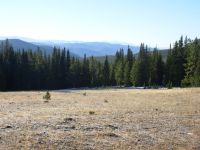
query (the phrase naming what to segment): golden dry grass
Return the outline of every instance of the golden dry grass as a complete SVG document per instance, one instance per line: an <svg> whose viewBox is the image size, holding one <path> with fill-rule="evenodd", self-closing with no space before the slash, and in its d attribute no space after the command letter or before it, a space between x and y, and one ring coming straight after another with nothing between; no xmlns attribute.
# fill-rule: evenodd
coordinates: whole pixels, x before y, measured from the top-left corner
<svg viewBox="0 0 200 150"><path fill-rule="evenodd" d="M188 89L173 89L169 90L165 89L151 90L121 89L94 90L56 91L51 91L51 99L48 103L44 103L43 97L46 92L0 92L0 149L90 149L169 149L185 150L196 149L200 149L200 88L190 88Z"/></svg>

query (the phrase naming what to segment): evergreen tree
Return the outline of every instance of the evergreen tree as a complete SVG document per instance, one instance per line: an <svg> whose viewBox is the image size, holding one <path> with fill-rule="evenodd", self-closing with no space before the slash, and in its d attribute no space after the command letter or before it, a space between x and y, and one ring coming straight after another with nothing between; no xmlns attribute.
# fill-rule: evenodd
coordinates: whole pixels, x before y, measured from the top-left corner
<svg viewBox="0 0 200 150"><path fill-rule="evenodd" d="M140 68L141 64L141 61L137 59L133 65L131 71L131 81L134 86L142 86L143 84L142 85L141 73L141 69L140 71L141 67Z"/></svg>
<svg viewBox="0 0 200 150"><path fill-rule="evenodd" d="M50 88L53 89L59 88L59 84L60 85L62 81L61 78L62 78L60 65L60 49L58 49L55 47L54 46L51 60L51 81L50 79L51 84Z"/></svg>
<svg viewBox="0 0 200 150"><path fill-rule="evenodd" d="M90 83L92 87L98 86L98 84L99 80L98 82L97 68L98 67L97 62L93 56L91 57L89 63L90 61L90 65L89 69L90 67L90 72L91 82Z"/></svg>
<svg viewBox="0 0 200 150"><path fill-rule="evenodd" d="M34 72L34 89L40 89L44 86L41 84L43 84L42 82L45 77L43 75L44 68L43 67L43 54L40 48L38 48L34 54L34 64L35 62L34 67L35 65Z"/></svg>
<svg viewBox="0 0 200 150"><path fill-rule="evenodd" d="M129 63L130 62L126 61L124 69L124 85L126 86L130 86L131 85L130 74L131 70L129 70Z"/></svg>
<svg viewBox="0 0 200 150"><path fill-rule="evenodd" d="M71 87L76 88L81 86L81 64L79 60L78 59L74 59L73 61L72 59L72 62L70 66L71 78L71 85L72 83Z"/></svg>
<svg viewBox="0 0 200 150"><path fill-rule="evenodd" d="M124 70L124 82L125 86L130 86L131 84L131 80L130 76L131 70L133 63L133 55L132 51L128 45L128 49L126 59Z"/></svg>
<svg viewBox="0 0 200 150"><path fill-rule="evenodd" d="M146 47L145 49L144 44L141 44L139 54L137 59L132 68L131 75L131 80L133 85L136 86L145 86L149 84L150 74L150 59L147 46Z"/></svg>
<svg viewBox="0 0 200 150"><path fill-rule="evenodd" d="M185 73L184 65L186 62L186 55L185 50L183 46L183 39L182 36L178 42L176 40L174 47L170 53L168 57L169 60L167 60L168 64L167 65L168 71L167 69L168 74L168 78L167 76L168 82L171 81L174 87L175 86L179 86L181 85L181 81L184 79Z"/></svg>
<svg viewBox="0 0 200 150"><path fill-rule="evenodd" d="M164 80L165 84L168 84L172 82L170 81L172 78L172 73L170 72L171 70L171 66L173 65L172 58L172 48L170 43L170 47L167 57L166 63L165 67L166 65L165 70L165 79Z"/></svg>
<svg viewBox="0 0 200 150"><path fill-rule="evenodd" d="M67 68L66 57L66 52L65 48L61 51L60 64L60 70L61 74L60 79L61 81L60 88L62 88L62 89L67 87L67 72L68 74L67 69L69 70L69 68Z"/></svg>
<svg viewBox="0 0 200 150"><path fill-rule="evenodd" d="M115 86L116 85L115 74L115 66L114 65L110 65L110 84L111 86Z"/></svg>
<svg viewBox="0 0 200 150"><path fill-rule="evenodd" d="M85 54L84 56L83 63L82 64L81 79L81 86L85 87L90 86L90 80L89 65L89 61L86 56Z"/></svg>
<svg viewBox="0 0 200 150"><path fill-rule="evenodd" d="M109 83L110 75L110 68L108 60L108 59L107 55L106 57L103 68L103 84L104 86L108 86L110 82Z"/></svg>
<svg viewBox="0 0 200 150"><path fill-rule="evenodd" d="M65 65L66 65L65 68L65 77L66 75L65 79L66 83L66 87L71 87L72 83L71 81L72 81L71 77L72 78L70 70L71 64L71 58L69 50L67 50L67 53Z"/></svg>
<svg viewBox="0 0 200 150"><path fill-rule="evenodd" d="M2 91L6 90L6 80L4 72L3 57L3 47L1 47L0 50L0 91Z"/></svg>
<svg viewBox="0 0 200 150"><path fill-rule="evenodd" d="M16 62L13 48L9 43L8 39L4 42L3 47L3 57L2 55L3 62L3 66L4 74L6 85L5 89L8 90L14 90L14 73L16 69Z"/></svg>
<svg viewBox="0 0 200 150"><path fill-rule="evenodd" d="M169 49L168 57L165 65L158 50L156 49L152 52L148 50L148 48L141 44L139 53L136 59L136 61L129 46L126 57L122 48L116 52L116 58L114 63L110 64L107 56L103 64L92 56L89 60L85 55L83 60L75 57L71 57L69 50L61 49L54 47L52 54L47 55L43 50L39 48L35 51L31 50L14 50L12 46L9 44L9 40L3 41L0 45L0 91L17 90L26 90L55 89L76 87L103 86L111 85L113 86L118 85L123 86L121 85L129 86L132 84L135 86L160 85L166 84L176 86L180 86L180 82L184 86L200 86L200 40L196 38L194 42L186 37L185 40L181 37L179 41L175 42L174 47Z"/></svg>
<svg viewBox="0 0 200 150"><path fill-rule="evenodd" d="M163 80L164 68L164 62L162 61L162 57L156 48L155 48L152 54L151 61L150 77L149 84L152 85L162 85Z"/></svg>
<svg viewBox="0 0 200 150"><path fill-rule="evenodd" d="M195 86L199 85L195 83L197 78L198 70L198 64L200 56L200 43L198 39L196 38L193 42L187 43L186 45L187 59L186 57L187 62L185 64L185 77L183 81L182 80L182 85L185 86Z"/></svg>
<svg viewBox="0 0 200 150"><path fill-rule="evenodd" d="M120 51L116 53L115 68L115 78L117 85L121 86L122 85L124 84L124 50L122 49L120 49Z"/></svg>
<svg viewBox="0 0 200 150"><path fill-rule="evenodd" d="M97 64L97 86L102 86L103 84L103 70L102 65L99 61Z"/></svg>
<svg viewBox="0 0 200 150"><path fill-rule="evenodd" d="M197 69L196 67L194 74L194 78L193 76L194 79L192 83L192 87L193 86L199 87L200 85L200 57L197 63ZM199 48L199 50L200 50L200 49Z"/></svg>

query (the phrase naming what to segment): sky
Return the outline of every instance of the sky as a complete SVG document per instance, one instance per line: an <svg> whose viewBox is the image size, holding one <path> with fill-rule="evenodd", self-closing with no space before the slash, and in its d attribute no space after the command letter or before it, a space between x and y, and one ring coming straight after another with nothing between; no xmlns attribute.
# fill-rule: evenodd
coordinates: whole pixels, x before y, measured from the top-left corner
<svg viewBox="0 0 200 150"><path fill-rule="evenodd" d="M120 42L134 45L138 45L142 42L152 47L159 46L157 47L167 48L172 43L179 39L181 35L190 37L191 38L200 37L200 0L0 0L0 36L20 36L43 40L55 40L78 41Z"/></svg>

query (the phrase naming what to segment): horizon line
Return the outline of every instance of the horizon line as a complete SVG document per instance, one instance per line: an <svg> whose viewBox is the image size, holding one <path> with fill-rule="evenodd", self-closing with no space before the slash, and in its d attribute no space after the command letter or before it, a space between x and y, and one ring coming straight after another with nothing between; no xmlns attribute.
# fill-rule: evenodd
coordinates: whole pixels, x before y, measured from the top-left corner
<svg viewBox="0 0 200 150"><path fill-rule="evenodd" d="M55 44L58 43L56 44L67 43L100 43L117 44L131 46L137 46L139 47L141 43L143 43L149 47L152 48L165 49L169 49L170 45L174 43L170 43L169 46L158 46L159 44L154 45L156 46L150 46L150 44L145 44L144 42L140 42L140 44L136 44L122 41L117 41L113 40L115 41L107 40L94 40L96 41L88 40L71 40L55 39L47 39L35 38L23 36L0 36L0 40L11 39L16 39L31 43L47 42L51 42Z"/></svg>

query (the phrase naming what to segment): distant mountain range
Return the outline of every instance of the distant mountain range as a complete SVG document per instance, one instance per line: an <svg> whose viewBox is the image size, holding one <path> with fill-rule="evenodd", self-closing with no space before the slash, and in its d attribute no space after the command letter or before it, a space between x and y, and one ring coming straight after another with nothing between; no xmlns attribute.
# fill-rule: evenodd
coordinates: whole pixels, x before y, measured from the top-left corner
<svg viewBox="0 0 200 150"><path fill-rule="evenodd" d="M123 48L125 53L127 52L128 46L128 45L115 43L101 42L78 42L72 41L74 42L60 41L54 41L36 40L28 38L18 37L11 37L14 38L18 38L16 39L9 39L10 44L13 46L15 50L20 49L28 50L29 49L35 50L39 47L48 54L51 54L54 46L60 48L64 48L69 49L71 54L74 56L79 57L83 57L85 53L88 57L94 56L100 61L105 61L105 56L107 55L110 61L114 61L115 57L114 56L117 50L121 48ZM131 46L130 44L130 47L132 50L135 56L137 57L137 53L139 52L139 46ZM163 50L160 50L161 55L163 56L163 60L165 61L167 57L168 51L167 49ZM4 41L7 38L3 37L0 37L0 42Z"/></svg>
<svg viewBox="0 0 200 150"><path fill-rule="evenodd" d="M22 49L26 50L31 49L34 51L35 50L39 47L43 50L49 53L53 52L52 51L52 47L51 46L43 45L39 45L41 46L31 43L27 42L17 39L9 39L9 43L12 45L15 50L21 49L22 51ZM0 40L3 41L5 40Z"/></svg>
<svg viewBox="0 0 200 150"><path fill-rule="evenodd" d="M57 41L46 41L34 40L26 38L21 38L23 39L9 39L9 41L14 48L15 49L25 49L25 50L29 49L36 50L38 47L47 53L47 54L52 52L54 46L56 47L69 49L71 53L80 57L83 57L85 53L88 57L93 56L100 56L111 55L115 55L116 51L120 49L121 47L122 49L123 47L125 54L128 48L128 45L119 44L103 42L77 42ZM131 50L132 48L133 53L137 53L139 50L139 46L132 46L130 45ZM0 37L1 41L5 40L5 38L4 37Z"/></svg>
<svg viewBox="0 0 200 150"><path fill-rule="evenodd" d="M83 57L85 53L88 56L100 56L111 55L115 55L116 51L120 49L121 48L123 48L125 53L127 52L128 46L128 45L117 44L102 42L78 42L74 43L70 42L67 42L63 43L45 43L49 46L55 46L57 47L69 49L70 51L71 52L80 56ZM130 46L134 53L137 53L139 51L139 47L137 46ZM37 45L41 45L44 43L33 43Z"/></svg>

